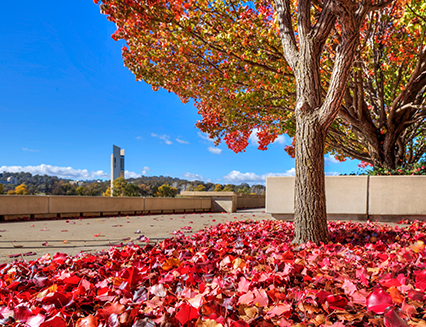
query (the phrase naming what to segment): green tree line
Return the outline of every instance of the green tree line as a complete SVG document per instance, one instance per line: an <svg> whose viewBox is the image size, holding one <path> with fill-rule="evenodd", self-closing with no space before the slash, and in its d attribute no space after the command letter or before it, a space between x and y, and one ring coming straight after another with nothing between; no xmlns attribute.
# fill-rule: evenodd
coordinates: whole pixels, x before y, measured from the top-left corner
<svg viewBox="0 0 426 327"><path fill-rule="evenodd" d="M4 172L0 174L0 194L54 195L95 196L110 196L110 181L93 180L81 181L75 181L54 176L42 175L34 175L26 172L14 173ZM143 176L139 178L122 179L120 178L115 181L114 196L139 196L152 197L175 196L183 191L209 191L211 192L232 191L248 194L252 193L257 194L264 194L265 190L265 185L251 185L242 182L240 185L228 184L224 185L201 181L193 181L165 176ZM17 180L17 184L11 184L6 182L8 178L14 176Z"/></svg>

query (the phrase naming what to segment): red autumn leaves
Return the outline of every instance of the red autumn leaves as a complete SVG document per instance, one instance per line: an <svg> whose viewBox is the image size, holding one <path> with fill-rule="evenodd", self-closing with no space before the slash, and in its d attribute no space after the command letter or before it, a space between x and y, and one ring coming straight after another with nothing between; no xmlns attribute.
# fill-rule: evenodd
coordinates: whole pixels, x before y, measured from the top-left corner
<svg viewBox="0 0 426 327"><path fill-rule="evenodd" d="M330 235L334 243L320 246L307 244L295 247L290 244L292 237L292 223L271 221L253 222L249 221L221 224L189 236L180 235L154 245L117 247L97 254L80 254L72 258L60 252L52 256L47 255L28 263L21 261L0 265L0 324L7 326L24 325L34 327L61 326L95 327L108 326L195 326L199 327L294 326L425 326L426 256L424 244L426 223L415 223L405 229L369 223L364 224L329 222Z"/></svg>

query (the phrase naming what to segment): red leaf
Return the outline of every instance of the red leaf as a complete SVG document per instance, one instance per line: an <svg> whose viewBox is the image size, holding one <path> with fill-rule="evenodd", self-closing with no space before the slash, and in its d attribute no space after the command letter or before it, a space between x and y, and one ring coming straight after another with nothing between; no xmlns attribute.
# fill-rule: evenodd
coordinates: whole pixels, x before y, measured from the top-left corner
<svg viewBox="0 0 426 327"><path fill-rule="evenodd" d="M42 303L45 304L54 304L56 308L60 308L65 306L65 305L69 303L69 297L66 295L60 292L52 292L48 294L42 299Z"/></svg>
<svg viewBox="0 0 426 327"><path fill-rule="evenodd" d="M412 305L407 304L404 299L404 301L401 307L401 311L408 317L410 318L417 313L416 308Z"/></svg>
<svg viewBox="0 0 426 327"><path fill-rule="evenodd" d="M409 299L417 301L423 301L424 297L424 293L419 291L413 290L409 290L407 295Z"/></svg>
<svg viewBox="0 0 426 327"><path fill-rule="evenodd" d="M55 254L52 259L54 262L60 265L64 263L68 257L68 255L67 254L58 252L58 253Z"/></svg>
<svg viewBox="0 0 426 327"><path fill-rule="evenodd" d="M415 287L420 289L420 290L424 292L426 289L426 270L424 270L416 276L416 282Z"/></svg>
<svg viewBox="0 0 426 327"><path fill-rule="evenodd" d="M185 303L184 303L178 308L179 310L176 315L176 319L183 325L187 322L193 319L195 319L199 317L198 310L193 307Z"/></svg>
<svg viewBox="0 0 426 327"><path fill-rule="evenodd" d="M366 302L367 306L367 309L374 312L378 314L383 314L386 308L393 305L392 297L382 289L376 289L368 295Z"/></svg>
<svg viewBox="0 0 426 327"><path fill-rule="evenodd" d="M294 254L289 250L285 252L282 257L282 261L288 263L293 263L294 261Z"/></svg>
<svg viewBox="0 0 426 327"><path fill-rule="evenodd" d="M331 309L339 309L343 308L348 304L348 300L345 298L339 295L330 295L328 296L327 296L326 300L329 304Z"/></svg>
<svg viewBox="0 0 426 327"><path fill-rule="evenodd" d="M40 326L41 327L66 327L66 323L65 322L61 317L57 316L54 317L44 321ZM86 326L84 327L88 327L90 326Z"/></svg>
<svg viewBox="0 0 426 327"><path fill-rule="evenodd" d="M119 314L124 312L125 311L125 307L122 305L118 303L106 303L103 308L101 308L97 311L96 316L97 317L99 316L100 318L105 319L112 314Z"/></svg>
<svg viewBox="0 0 426 327"><path fill-rule="evenodd" d="M33 315L31 310L27 307L22 305L20 305L14 308L14 312L15 320L22 322L26 322L30 316L31 317Z"/></svg>
<svg viewBox="0 0 426 327"><path fill-rule="evenodd" d="M318 302L320 305L324 303L329 295L331 295L331 293L323 290L320 290L316 295L318 298Z"/></svg>
<svg viewBox="0 0 426 327"><path fill-rule="evenodd" d="M243 321L234 321L231 325L231 327L250 327L250 325Z"/></svg>
<svg viewBox="0 0 426 327"><path fill-rule="evenodd" d="M409 325L396 313L395 313L394 309L390 309L384 316L384 323L386 327L409 327Z"/></svg>

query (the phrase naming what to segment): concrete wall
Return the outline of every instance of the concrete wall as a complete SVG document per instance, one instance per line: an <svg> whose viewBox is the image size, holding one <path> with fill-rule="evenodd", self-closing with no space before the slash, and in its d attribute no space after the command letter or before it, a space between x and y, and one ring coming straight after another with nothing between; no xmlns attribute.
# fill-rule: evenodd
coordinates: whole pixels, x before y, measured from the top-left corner
<svg viewBox="0 0 426 327"><path fill-rule="evenodd" d="M95 197L73 196L31 196L9 195L0 195L0 219L6 220L21 217L46 218L56 217L95 216L125 214L129 214L155 212L199 212L211 210L211 198L153 198L131 197Z"/></svg>
<svg viewBox="0 0 426 327"><path fill-rule="evenodd" d="M327 210L329 218L344 219L365 219L396 220L405 217L426 217L426 176L326 176L325 181L326 190ZM266 212L279 219L292 219L294 212L294 177L268 177L266 191Z"/></svg>
<svg viewBox="0 0 426 327"><path fill-rule="evenodd" d="M369 203L369 215L373 216L391 216L395 215L404 216L426 216L426 176L370 176Z"/></svg>
<svg viewBox="0 0 426 327"><path fill-rule="evenodd" d="M133 211L144 211L144 204L145 198L139 197L96 197L74 196L48 196L49 202L49 213L62 213L85 212L110 212Z"/></svg>
<svg viewBox="0 0 426 327"><path fill-rule="evenodd" d="M265 195L258 195L244 194L240 194L237 198L237 209L243 209L260 208L264 208L265 206Z"/></svg>
<svg viewBox="0 0 426 327"><path fill-rule="evenodd" d="M243 194L236 192L204 192L184 191L180 193L181 196L190 197L206 197L211 198L212 203L211 212L228 212L230 213L235 212L239 209L260 208L265 208L265 195L259 195Z"/></svg>
<svg viewBox="0 0 426 327"><path fill-rule="evenodd" d="M0 195L0 215L28 214L41 214L48 213L48 197L42 196L11 195Z"/></svg>
<svg viewBox="0 0 426 327"><path fill-rule="evenodd" d="M145 211L182 211L203 211L210 210L211 206L211 200L207 198L145 198Z"/></svg>

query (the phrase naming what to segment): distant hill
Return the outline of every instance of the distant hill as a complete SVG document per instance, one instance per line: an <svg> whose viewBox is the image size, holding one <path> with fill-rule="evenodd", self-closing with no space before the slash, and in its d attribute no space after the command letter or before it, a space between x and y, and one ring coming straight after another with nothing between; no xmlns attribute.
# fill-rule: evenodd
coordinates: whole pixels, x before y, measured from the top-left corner
<svg viewBox="0 0 426 327"><path fill-rule="evenodd" d="M20 184L25 184L28 189L28 194L35 195L71 195L100 196L105 192L110 185L110 181L92 180L78 181L45 175L33 175L30 173L24 172L16 173L4 172L0 174L0 182L4 187L3 194L12 191ZM140 196L155 196L158 188L165 183L178 189L178 194L183 191L194 190L214 191L217 184L200 181L193 181L165 176L142 176L139 178L127 178L127 182L138 186ZM220 188L232 191L238 191L244 193L250 193L261 194L265 192L265 186L261 185L250 185L243 183L238 185L231 184L221 185ZM14 184L7 183L7 179L12 176L16 177L18 183Z"/></svg>

